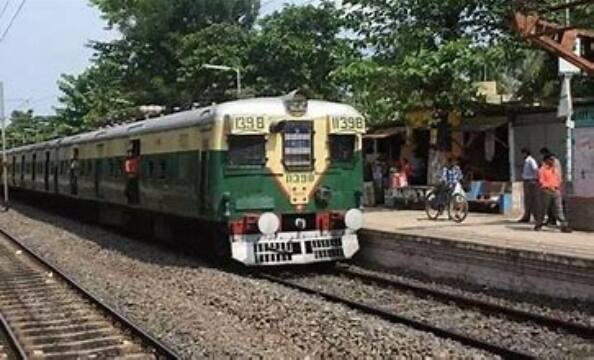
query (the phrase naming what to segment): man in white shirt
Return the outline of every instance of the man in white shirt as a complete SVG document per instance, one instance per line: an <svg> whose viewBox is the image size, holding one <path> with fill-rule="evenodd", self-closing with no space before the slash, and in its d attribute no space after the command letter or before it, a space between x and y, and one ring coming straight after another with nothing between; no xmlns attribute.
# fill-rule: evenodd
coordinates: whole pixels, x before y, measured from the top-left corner
<svg viewBox="0 0 594 360"><path fill-rule="evenodd" d="M523 181L524 201L524 206L525 210L523 215L519 222L524 223L529 223L532 215L536 220L539 193L538 184L538 173L539 169L538 164L531 154L530 150L522 147L521 152L524 156L524 161L521 176Z"/></svg>

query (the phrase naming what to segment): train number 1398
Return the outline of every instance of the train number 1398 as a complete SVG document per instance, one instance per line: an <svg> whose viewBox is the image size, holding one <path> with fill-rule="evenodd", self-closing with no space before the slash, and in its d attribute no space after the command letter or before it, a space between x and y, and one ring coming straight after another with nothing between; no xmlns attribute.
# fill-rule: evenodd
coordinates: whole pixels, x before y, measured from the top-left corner
<svg viewBox="0 0 594 360"><path fill-rule="evenodd" d="M261 131L265 129L265 122L264 117L258 116L260 117L248 116L240 116L233 119L233 129L237 130L246 131Z"/></svg>
<svg viewBox="0 0 594 360"><path fill-rule="evenodd" d="M364 130L365 126L364 120L362 117L342 116L336 116L331 118L332 124L332 129L337 130Z"/></svg>

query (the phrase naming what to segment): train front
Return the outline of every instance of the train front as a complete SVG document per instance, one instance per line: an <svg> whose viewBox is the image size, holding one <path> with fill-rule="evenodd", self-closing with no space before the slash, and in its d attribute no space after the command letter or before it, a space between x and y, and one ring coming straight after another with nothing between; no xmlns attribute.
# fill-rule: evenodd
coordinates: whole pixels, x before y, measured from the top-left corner
<svg viewBox="0 0 594 360"><path fill-rule="evenodd" d="M242 263L256 266L302 264L350 259L359 249L357 231L363 226L362 201L363 176L361 151L365 122L361 115L349 105L309 100L297 92L281 98L248 100L231 107L223 116L228 150L223 177L223 206L227 223L232 258Z"/></svg>

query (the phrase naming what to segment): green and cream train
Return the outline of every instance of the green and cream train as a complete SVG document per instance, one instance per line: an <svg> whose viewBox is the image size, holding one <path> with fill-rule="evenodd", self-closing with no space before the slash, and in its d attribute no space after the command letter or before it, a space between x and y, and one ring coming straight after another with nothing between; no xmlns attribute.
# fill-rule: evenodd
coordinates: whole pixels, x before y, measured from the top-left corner
<svg viewBox="0 0 594 360"><path fill-rule="evenodd" d="M303 264L352 258L359 248L357 234L362 225L362 163L361 148L365 122L361 114L348 105L307 99L296 92L283 97L244 99L154 118L9 150L7 159L9 185L19 191L56 199L62 204L84 204L84 209L94 209L99 222L124 227L131 227L134 220L149 233L174 239L168 228L169 219L176 218L198 224L203 230L195 237L217 238L213 250L247 265ZM137 186L129 186L129 177L124 170L125 155L132 150L138 157Z"/></svg>

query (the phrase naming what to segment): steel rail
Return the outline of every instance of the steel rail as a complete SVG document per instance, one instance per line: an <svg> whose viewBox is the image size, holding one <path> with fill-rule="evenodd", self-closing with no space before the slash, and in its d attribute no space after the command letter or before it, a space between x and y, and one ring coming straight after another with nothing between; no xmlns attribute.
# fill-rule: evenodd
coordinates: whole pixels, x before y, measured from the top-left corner
<svg viewBox="0 0 594 360"><path fill-rule="evenodd" d="M358 310L371 315L377 316L391 322L403 324L421 331L432 333L440 337L450 339L471 347L487 351L500 356L506 359L537 359L534 355L493 344L455 331L442 328L376 307L357 302L343 297L312 288L268 274L261 273L254 276L291 288L298 290L304 293L321 297L332 302L345 305L353 309Z"/></svg>
<svg viewBox="0 0 594 360"><path fill-rule="evenodd" d="M20 344L16 336L8 324L2 313L0 311L0 324L5 332L7 336L9 342L10 350L14 351L19 358L23 360L28 358L25 351Z"/></svg>
<svg viewBox="0 0 594 360"><path fill-rule="evenodd" d="M100 308L101 311L123 325L147 345L153 348L157 353L157 357L176 360L181 358L172 349L136 325L122 314L105 303L91 293L86 290L75 280L71 278L62 271L51 261L43 258L34 250L17 239L5 230L0 227L0 235L8 239L24 251L37 262L51 270L55 274L57 275L78 292ZM22 350L18 344L19 348L19 352ZM9 335L11 330L8 327ZM25 355L24 359L28 359Z"/></svg>
<svg viewBox="0 0 594 360"><path fill-rule="evenodd" d="M396 280L373 275L360 273L346 268L342 266L336 268L337 272L351 277L355 277L365 281L372 282L384 286L390 286L409 291L429 297L430 296L444 302L451 301L468 308L476 308L488 314L502 314L509 318L526 321L530 321L549 328L556 329L561 329L579 336L589 338L594 338L594 328L586 325L559 319L505 306L482 300L472 298L422 286L407 283Z"/></svg>

